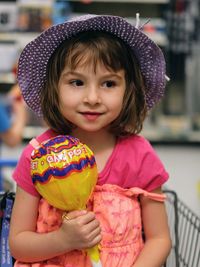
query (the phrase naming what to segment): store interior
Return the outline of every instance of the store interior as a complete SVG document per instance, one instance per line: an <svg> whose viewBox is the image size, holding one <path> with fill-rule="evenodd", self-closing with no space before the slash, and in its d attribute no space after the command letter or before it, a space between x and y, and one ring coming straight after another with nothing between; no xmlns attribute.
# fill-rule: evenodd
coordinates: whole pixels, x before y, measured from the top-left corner
<svg viewBox="0 0 200 267"><path fill-rule="evenodd" d="M106 14L119 15L127 18L131 23L135 23L136 12L140 14L140 21L144 32L160 46L164 53L167 64L167 74L170 79L167 83L165 96L154 109L150 111L148 118L144 126L142 133L154 146L168 168L171 178L167 186L176 191L180 197L196 214L200 215L200 173L199 169L200 149L200 80L199 76L200 70L200 1L150 0L126 0L122 1L116 0L77 1L29 0L18 0L14 1L0 1L0 97L3 98L16 81L16 63L23 47L42 31L46 29L53 24L62 22L80 14ZM45 126L42 119L37 118L27 107L28 119L27 124L24 130L23 141L21 145L11 149L1 144L1 158L13 158L17 159L24 145L32 138L42 132ZM9 176L6 168L6 175Z"/></svg>
<svg viewBox="0 0 200 267"><path fill-rule="evenodd" d="M164 190L169 190L177 196L179 202L170 202L170 197L168 204L179 210L172 215L173 223L177 228L172 230L172 236L178 236L180 247L178 248L177 242L173 238L173 250L171 254L173 264L168 260L168 266L173 267L185 266L196 267L199 263L199 257L197 251L200 247L200 135L200 4L200 0L79 0L0 0L0 101L5 104L12 120L14 115L10 109L10 101L7 97L7 93L17 82L16 74L18 58L24 47L44 30L54 24L61 23L75 16L86 14L105 14L118 15L126 18L135 26L137 13L140 17L140 23L142 31L158 44L164 53L168 78L165 95L161 101L150 111L146 120L141 134L147 138L155 149L165 166L170 178L165 185ZM38 118L26 105L27 121L23 131L23 138L20 144L14 147L10 147L1 141L0 146L0 190L8 190L15 191L16 186L12 179L12 173L23 149L31 139L43 132L46 126L43 120ZM180 240L184 234L187 239L187 232L190 240L196 242L195 248L191 246L190 254L181 247L184 239ZM178 227L185 224L185 231ZM193 231L194 236L191 240L190 231ZM177 227L177 213L180 223ZM176 265L174 261L174 255L176 255ZM185 264L179 265L179 261ZM177 255L179 250L179 260ZM189 261L193 263L189 266Z"/></svg>

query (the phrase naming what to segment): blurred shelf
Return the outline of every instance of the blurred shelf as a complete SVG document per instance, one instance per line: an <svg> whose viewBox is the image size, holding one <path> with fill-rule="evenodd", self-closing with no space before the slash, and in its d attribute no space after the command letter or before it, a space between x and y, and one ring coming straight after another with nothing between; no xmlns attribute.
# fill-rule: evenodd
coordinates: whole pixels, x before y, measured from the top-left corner
<svg viewBox="0 0 200 267"><path fill-rule="evenodd" d="M158 128L154 128L154 131L152 131L146 130L141 133L146 138L153 144L158 145L185 145L196 146L200 146L200 130L198 131L190 131L185 134L185 136L175 135L168 136L164 135L162 131L157 127ZM44 132L46 129L45 127L37 126L26 126L24 130L24 136L23 138L24 142L28 142L28 141Z"/></svg>
<svg viewBox="0 0 200 267"><path fill-rule="evenodd" d="M10 72L6 73L0 73L0 79L1 89L4 85L5 84L14 84L16 80L16 78L13 72Z"/></svg>
<svg viewBox="0 0 200 267"><path fill-rule="evenodd" d="M40 7L38 8L42 7L40 8L47 7L52 7L52 6L54 2L54 0L41 0L43 1L39 0L17 0L17 6L19 7L23 6L22 7L26 6L24 7L38 7L36 8Z"/></svg>
<svg viewBox="0 0 200 267"><path fill-rule="evenodd" d="M114 2L118 3L116 2L120 3L119 2L123 4L128 3L138 3L153 4L165 4L169 2L169 0L122 0L124 1L120 0L94 0L90 2L105 2L103 3L110 2ZM82 2L79 0L70 0L70 2Z"/></svg>
<svg viewBox="0 0 200 267"><path fill-rule="evenodd" d="M191 131L184 134L186 135L169 135L167 136L157 129L155 129L156 134L154 135L151 133L147 131L144 131L143 134L152 144L159 145L174 145L183 146L181 145L188 146L200 146L200 131Z"/></svg>
<svg viewBox="0 0 200 267"><path fill-rule="evenodd" d="M23 137L24 141L29 141L33 138L34 138L39 135L45 131L45 127L37 126L26 126L24 130Z"/></svg>
<svg viewBox="0 0 200 267"><path fill-rule="evenodd" d="M169 0L122 0L94 0L90 2L92 3L99 2L107 3L106 2L120 3L124 4L125 3L136 3L153 4L165 4L169 2ZM51 6L53 2L53 0L33 0L18 0L18 6L37 6L37 7L44 6ZM82 2L79 0L69 0L69 2ZM90 4L89 2L88 0L88 4Z"/></svg>
<svg viewBox="0 0 200 267"><path fill-rule="evenodd" d="M8 42L12 41L18 44L19 47L23 47L28 43L38 36L41 33L37 32L0 32L0 42Z"/></svg>

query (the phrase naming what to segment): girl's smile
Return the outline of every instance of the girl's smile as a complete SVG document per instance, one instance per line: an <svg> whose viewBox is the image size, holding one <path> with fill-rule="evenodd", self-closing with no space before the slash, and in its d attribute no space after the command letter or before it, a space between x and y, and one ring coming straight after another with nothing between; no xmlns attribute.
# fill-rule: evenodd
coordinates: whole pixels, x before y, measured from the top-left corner
<svg viewBox="0 0 200 267"><path fill-rule="evenodd" d="M85 111L87 112L81 112L82 115L89 121L95 121L97 119L99 119L97 118L103 114L104 113L93 112L89 112Z"/></svg>
<svg viewBox="0 0 200 267"><path fill-rule="evenodd" d="M117 118L122 108L124 94L126 86L124 69L116 72L109 70L103 65L98 63L94 70L94 65L89 63L77 67L74 71L65 66L58 84L59 94L60 110L64 117L79 128L86 131L92 132L97 131L108 126L113 121Z"/></svg>

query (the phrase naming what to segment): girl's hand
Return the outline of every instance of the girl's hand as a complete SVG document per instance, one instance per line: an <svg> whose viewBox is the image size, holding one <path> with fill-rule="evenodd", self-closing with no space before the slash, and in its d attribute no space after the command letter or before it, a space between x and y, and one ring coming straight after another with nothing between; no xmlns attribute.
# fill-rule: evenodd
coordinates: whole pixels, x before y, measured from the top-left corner
<svg viewBox="0 0 200 267"><path fill-rule="evenodd" d="M67 214L68 220L65 219L59 231L62 244L66 250L70 250L79 249L77 250L86 249L92 247L98 244L101 240L101 231L99 221L95 218L95 214L93 212L84 210L80 211L76 210L78 211L72 211Z"/></svg>

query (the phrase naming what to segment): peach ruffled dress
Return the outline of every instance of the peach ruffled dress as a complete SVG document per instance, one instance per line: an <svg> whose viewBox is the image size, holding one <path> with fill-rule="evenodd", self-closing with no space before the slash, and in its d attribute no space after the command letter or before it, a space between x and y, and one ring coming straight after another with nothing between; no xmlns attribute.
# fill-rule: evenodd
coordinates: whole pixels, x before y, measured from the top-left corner
<svg viewBox="0 0 200 267"><path fill-rule="evenodd" d="M160 194L150 193L137 187L128 189L124 189L116 185L105 184L102 186L96 186L93 196L90 202L98 220L100 221L102 232L102 240L99 247L101 260L103 267L131 267L136 260L143 247L141 212L139 198L140 194L156 201L164 201L165 196ZM16 261L14 267L92 267L89 259L85 251L78 251L76 250L53 258L45 261L29 264ZM37 223L37 232L42 234L52 231L60 227L62 220L62 211L50 206L44 199L40 199L39 212Z"/></svg>

